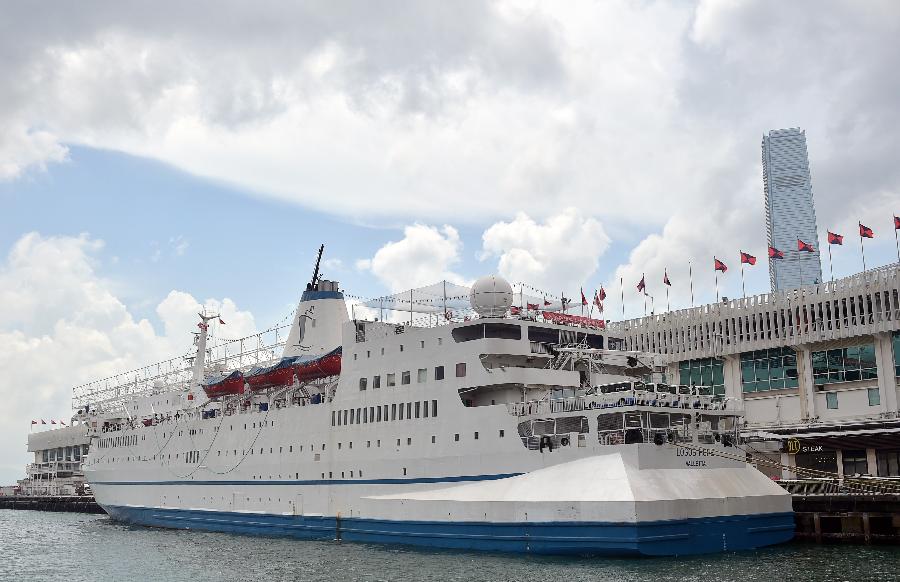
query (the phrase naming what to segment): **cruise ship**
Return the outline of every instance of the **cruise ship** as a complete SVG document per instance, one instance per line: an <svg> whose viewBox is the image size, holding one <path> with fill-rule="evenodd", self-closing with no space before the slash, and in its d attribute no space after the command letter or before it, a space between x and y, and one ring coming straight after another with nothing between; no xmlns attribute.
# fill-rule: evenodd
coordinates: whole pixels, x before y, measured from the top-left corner
<svg viewBox="0 0 900 582"><path fill-rule="evenodd" d="M578 555L685 555L757 548L790 540L795 529L789 494L748 463L738 434L743 420L740 401L709 395L702 387L667 385L652 354L615 349L619 344L605 332L602 321L516 306L510 283L494 275L477 280L471 288L472 317L455 317L446 310L422 325L352 317L338 283L320 277L318 263L295 312L281 352L248 364L239 358L211 361L207 335L211 315L202 314L190 379L176 385L155 382L142 389L82 393L76 419L87 424L92 446L83 467L97 501L113 519L147 526L471 550Z"/></svg>

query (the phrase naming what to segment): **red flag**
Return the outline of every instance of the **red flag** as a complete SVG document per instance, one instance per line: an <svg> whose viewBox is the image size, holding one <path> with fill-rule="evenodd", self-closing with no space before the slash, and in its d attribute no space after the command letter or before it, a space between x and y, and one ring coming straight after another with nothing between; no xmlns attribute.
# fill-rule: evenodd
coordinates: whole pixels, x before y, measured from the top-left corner
<svg viewBox="0 0 900 582"><path fill-rule="evenodd" d="M859 228L860 236L866 238L874 238L874 233L872 229L866 226L859 222Z"/></svg>
<svg viewBox="0 0 900 582"><path fill-rule="evenodd" d="M201 322L197 324L198 328L204 330L208 329L208 324L206 324L202 322Z"/></svg>
<svg viewBox="0 0 900 582"><path fill-rule="evenodd" d="M598 296L601 301L605 300L607 296L605 291L602 285L601 285Z"/></svg>
<svg viewBox="0 0 900 582"><path fill-rule="evenodd" d="M669 279L667 274L667 270L664 270L664 274L663 283L668 286L671 286L671 283Z"/></svg>
<svg viewBox="0 0 900 582"><path fill-rule="evenodd" d="M644 292L646 287L645 282L645 278L643 275L642 278L638 284L637 285L637 290L640 292Z"/></svg>
<svg viewBox="0 0 900 582"><path fill-rule="evenodd" d="M226 324L220 317L219 320L218 320L221 325L225 325Z"/></svg>
<svg viewBox="0 0 900 582"><path fill-rule="evenodd" d="M900 230L900 217L899 217L895 215L894 218L894 222L895 230Z"/></svg>
<svg viewBox="0 0 900 582"><path fill-rule="evenodd" d="M770 259L776 260L780 259L784 259L784 253L774 247L769 246L768 249L768 254Z"/></svg>
<svg viewBox="0 0 900 582"><path fill-rule="evenodd" d="M55 425L56 423L56 421L51 419L50 423L51 425Z"/></svg>
<svg viewBox="0 0 900 582"><path fill-rule="evenodd" d="M827 231L828 244L842 245L843 239L843 235L838 234Z"/></svg>
<svg viewBox="0 0 900 582"><path fill-rule="evenodd" d="M35 425L39 423L35 420L32 420L31 423L33 425Z"/></svg>
<svg viewBox="0 0 900 582"><path fill-rule="evenodd" d="M756 257L740 250L740 259L743 264L755 265L757 260Z"/></svg>
<svg viewBox="0 0 900 582"><path fill-rule="evenodd" d="M65 422L61 420L59 421L61 425L66 426Z"/></svg>
<svg viewBox="0 0 900 582"><path fill-rule="evenodd" d="M551 304L551 302L546 299L546 297L545 296L543 303L544 307L552 305Z"/></svg>
<svg viewBox="0 0 900 582"><path fill-rule="evenodd" d="M583 289L581 289L581 297L583 307L588 305L588 302L584 294Z"/></svg>
<svg viewBox="0 0 900 582"><path fill-rule="evenodd" d="M594 304L599 310L602 314L603 306L599 295L595 290L595 294L593 302Z"/></svg>
<svg viewBox="0 0 900 582"><path fill-rule="evenodd" d="M539 305L535 303L527 303L527 309L536 311L539 309Z"/></svg>
<svg viewBox="0 0 900 582"><path fill-rule="evenodd" d="M814 252L813 246L805 242L798 238L797 243L798 251L807 252Z"/></svg>
<svg viewBox="0 0 900 582"><path fill-rule="evenodd" d="M727 266L720 260L716 258L714 258L714 270L723 272L723 273L727 271Z"/></svg>
<svg viewBox="0 0 900 582"><path fill-rule="evenodd" d="M511 306L510 309L510 313L513 315L519 315L520 313L520 308L516 306Z"/></svg>

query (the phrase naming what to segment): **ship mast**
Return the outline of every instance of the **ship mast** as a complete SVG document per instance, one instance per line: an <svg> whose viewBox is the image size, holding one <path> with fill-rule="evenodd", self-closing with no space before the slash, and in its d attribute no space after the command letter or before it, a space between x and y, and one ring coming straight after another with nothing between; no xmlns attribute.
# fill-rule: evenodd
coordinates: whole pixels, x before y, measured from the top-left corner
<svg viewBox="0 0 900 582"><path fill-rule="evenodd" d="M201 320L198 326L200 330L198 337L197 350L193 363L191 384L189 390L190 395L194 389L199 388L203 378L205 364L206 346L208 333L209 321L219 317L219 315L206 315L202 313L197 313Z"/></svg>
<svg viewBox="0 0 900 582"><path fill-rule="evenodd" d="M318 279L319 275L320 263L324 249L324 244L321 244L319 249L314 271L311 282L307 288L314 291L317 287Z"/></svg>

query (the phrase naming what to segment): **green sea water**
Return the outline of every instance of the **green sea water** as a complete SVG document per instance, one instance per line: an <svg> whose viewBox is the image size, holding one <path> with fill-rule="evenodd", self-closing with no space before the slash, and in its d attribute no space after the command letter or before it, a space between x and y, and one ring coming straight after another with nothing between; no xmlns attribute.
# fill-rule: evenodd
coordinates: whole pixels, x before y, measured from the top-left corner
<svg viewBox="0 0 900 582"><path fill-rule="evenodd" d="M130 580L146 582L264 581L269 582L301 580L339 582L366 581L443 581L612 582L723 581L746 582L818 581L887 582L900 580L900 548L887 546L789 544L764 550L694 557L629 559L555 557L426 550L374 545L308 541L126 526L97 515L0 510L0 581L116 582Z"/></svg>

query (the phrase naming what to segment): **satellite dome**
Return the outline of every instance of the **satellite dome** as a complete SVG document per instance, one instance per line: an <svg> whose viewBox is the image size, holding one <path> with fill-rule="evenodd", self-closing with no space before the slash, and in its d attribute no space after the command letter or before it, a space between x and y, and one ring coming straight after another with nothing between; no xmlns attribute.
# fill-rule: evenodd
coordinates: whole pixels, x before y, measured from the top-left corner
<svg viewBox="0 0 900 582"><path fill-rule="evenodd" d="M471 287L470 301L473 309L480 317L503 317L512 305L513 293L511 285L504 278L494 275L490 275L479 278Z"/></svg>

